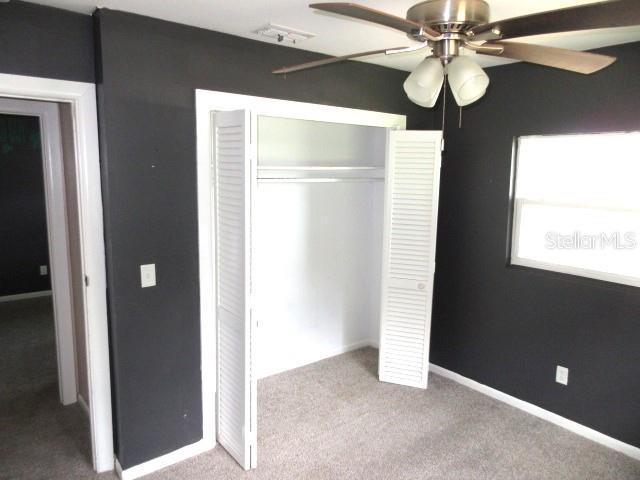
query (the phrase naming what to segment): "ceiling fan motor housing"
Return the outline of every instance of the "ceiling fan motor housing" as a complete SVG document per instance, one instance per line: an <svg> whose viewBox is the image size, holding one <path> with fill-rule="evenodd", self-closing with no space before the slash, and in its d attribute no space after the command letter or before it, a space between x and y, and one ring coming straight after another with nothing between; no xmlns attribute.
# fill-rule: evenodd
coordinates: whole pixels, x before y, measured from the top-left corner
<svg viewBox="0 0 640 480"><path fill-rule="evenodd" d="M416 4L407 11L407 19L432 28L442 33L444 38L437 41L428 41L433 50L433 55L441 59L442 63L448 63L451 59L459 54L460 42L464 40L466 31L477 25L488 23L490 16L490 6L485 0L429 0ZM426 41L421 32L413 32L407 35L414 40Z"/></svg>
<svg viewBox="0 0 640 480"><path fill-rule="evenodd" d="M483 0L429 0L416 4L407 11L407 19L417 23L429 26L444 33L461 33L477 25L488 23L490 18L490 8L488 3Z"/></svg>

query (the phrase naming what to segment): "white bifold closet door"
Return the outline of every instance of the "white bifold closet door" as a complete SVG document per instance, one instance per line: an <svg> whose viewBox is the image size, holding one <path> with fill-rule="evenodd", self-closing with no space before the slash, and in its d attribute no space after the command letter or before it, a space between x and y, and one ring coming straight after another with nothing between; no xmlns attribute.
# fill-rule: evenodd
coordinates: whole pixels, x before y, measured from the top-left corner
<svg viewBox="0 0 640 480"><path fill-rule="evenodd" d="M252 139L251 114L245 111L216 112L214 137L215 167L215 197L217 276L216 304L217 308L217 435L219 443L246 469L256 468L256 440L257 385L253 360L255 347L251 308L251 239L252 193L256 186L256 166L255 143Z"/></svg>
<svg viewBox="0 0 640 480"><path fill-rule="evenodd" d="M442 138L442 133L438 131L389 131L387 145L384 234L383 244L379 376L381 381L422 388L427 388L429 361L429 351L433 282L435 267L435 250Z"/></svg>

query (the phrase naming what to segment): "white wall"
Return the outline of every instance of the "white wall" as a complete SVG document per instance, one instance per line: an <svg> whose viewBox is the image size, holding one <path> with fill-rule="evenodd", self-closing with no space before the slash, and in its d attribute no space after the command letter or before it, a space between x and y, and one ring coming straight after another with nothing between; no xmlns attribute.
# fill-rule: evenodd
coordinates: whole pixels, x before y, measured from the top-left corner
<svg viewBox="0 0 640 480"><path fill-rule="evenodd" d="M258 165L311 166L358 166L375 165L383 167L385 162L386 132L385 128L276 117L258 116Z"/></svg>
<svg viewBox="0 0 640 480"><path fill-rule="evenodd" d="M255 298L254 315L258 322L257 339L257 364L260 377L297 367L365 345L378 338L380 280L384 183L380 181L328 183L259 183L255 201L253 290ZM385 129L272 118L260 118L258 165L353 166L384 166ZM325 172L314 175L329 176L336 172Z"/></svg>

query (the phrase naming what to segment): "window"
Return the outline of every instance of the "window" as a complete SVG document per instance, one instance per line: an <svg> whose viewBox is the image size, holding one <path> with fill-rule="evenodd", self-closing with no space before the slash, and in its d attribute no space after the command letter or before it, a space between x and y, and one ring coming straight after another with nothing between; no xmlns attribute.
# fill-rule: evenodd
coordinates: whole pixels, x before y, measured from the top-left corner
<svg viewBox="0 0 640 480"><path fill-rule="evenodd" d="M618 133L519 137L516 146L514 205L511 263L632 285L640 286L640 132Z"/></svg>

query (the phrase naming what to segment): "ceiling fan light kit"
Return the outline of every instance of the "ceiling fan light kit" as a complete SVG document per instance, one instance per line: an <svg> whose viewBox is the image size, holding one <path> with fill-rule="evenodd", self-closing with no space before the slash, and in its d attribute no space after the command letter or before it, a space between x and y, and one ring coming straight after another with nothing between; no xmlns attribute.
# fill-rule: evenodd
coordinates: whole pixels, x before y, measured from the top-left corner
<svg viewBox="0 0 640 480"><path fill-rule="evenodd" d="M376 54L391 55L430 47L432 52L408 77L403 85L409 99L419 105L429 108L434 106L447 74L456 103L461 106L469 105L483 96L489 83L488 75L469 57L461 56L461 49L467 49L479 54L518 60L583 74L590 74L605 68L615 61L615 57L591 53L503 40L521 37L585 30L640 25L640 0L609 0L490 22L490 6L485 0L426 0L411 7L404 18L353 3L326 3L310 4L311 8L378 24L403 32L412 40L421 43L416 46L373 51L341 56L278 69L274 73L282 74Z"/></svg>
<svg viewBox="0 0 640 480"><path fill-rule="evenodd" d="M403 85L406 94L411 101L421 106L428 108L432 108L435 104L438 98L444 82L445 71L439 59L432 57L428 57L422 61L414 71L408 76Z"/></svg>
<svg viewBox="0 0 640 480"><path fill-rule="evenodd" d="M489 78L480 66L468 57L463 56L459 56L452 59L446 68L450 87L457 104L462 107L470 104L480 99L485 93L489 84Z"/></svg>

